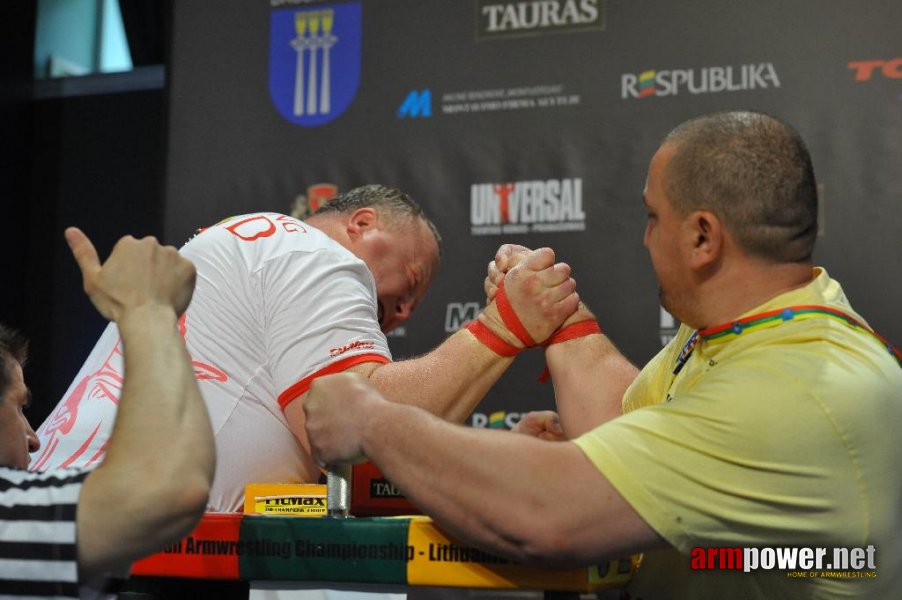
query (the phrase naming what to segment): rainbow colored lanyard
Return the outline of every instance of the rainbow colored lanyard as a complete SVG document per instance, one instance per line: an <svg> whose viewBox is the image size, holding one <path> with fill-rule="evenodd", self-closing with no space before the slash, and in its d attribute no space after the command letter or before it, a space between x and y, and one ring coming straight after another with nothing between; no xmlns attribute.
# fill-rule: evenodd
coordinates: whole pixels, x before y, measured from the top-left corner
<svg viewBox="0 0 902 600"><path fill-rule="evenodd" d="M678 374L688 360L700 340L715 344L724 343L746 332L775 327L789 321L796 321L817 318L833 318L853 328L866 332L879 341L902 366L902 353L884 338L867 326L842 311L818 305L797 305L757 314L724 324L694 332L678 355L673 374Z"/></svg>

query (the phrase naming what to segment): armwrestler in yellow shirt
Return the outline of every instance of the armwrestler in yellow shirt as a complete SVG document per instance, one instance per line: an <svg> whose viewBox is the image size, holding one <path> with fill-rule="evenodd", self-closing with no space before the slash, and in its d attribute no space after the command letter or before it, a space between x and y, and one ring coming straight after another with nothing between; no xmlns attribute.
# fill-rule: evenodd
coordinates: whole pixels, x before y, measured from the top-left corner
<svg viewBox="0 0 902 600"><path fill-rule="evenodd" d="M643 199L649 214L644 240L659 282L661 304L684 324L678 334L639 374L603 335L591 335L549 346L545 353L553 379L563 437L573 441L549 442L557 436L551 415L531 415L520 428L534 436L453 427L413 408L388 403L362 381L342 376L317 382L305 407L314 456L322 463L338 463L368 456L412 500L452 535L498 553L537 564L590 564L632 552L646 553L628 591L630 598L901 598L902 590L902 455L895 435L902 421L902 371L899 354L852 310L839 284L811 262L817 228L816 184L808 151L796 131L777 119L754 112L724 112L693 119L671 131L651 160ZM872 565L866 573L831 565L792 578L786 569L728 570L690 568L693 548L826 548L829 564L833 548L871 548ZM498 253L487 283L489 294L525 249L510 246ZM594 318L582 307L570 322Z"/></svg>

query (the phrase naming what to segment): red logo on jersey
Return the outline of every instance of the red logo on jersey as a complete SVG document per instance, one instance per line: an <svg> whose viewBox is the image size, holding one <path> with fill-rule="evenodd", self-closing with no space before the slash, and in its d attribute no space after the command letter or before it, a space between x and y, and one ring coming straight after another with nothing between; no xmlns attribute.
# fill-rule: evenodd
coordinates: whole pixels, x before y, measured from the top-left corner
<svg viewBox="0 0 902 600"><path fill-rule="evenodd" d="M280 223L285 231L289 233L293 233L297 232L306 233L307 231L299 220L286 215L279 215L275 220Z"/></svg>
<svg viewBox="0 0 902 600"><path fill-rule="evenodd" d="M370 350L374 349L374 341L355 341L344 346L330 349L329 351L330 357L337 357L349 351L357 349L365 349Z"/></svg>
<svg viewBox="0 0 902 600"><path fill-rule="evenodd" d="M113 359L121 355L121 344L117 343L110 354L97 371L86 376L79 382L50 416L38 432L39 437L46 438L41 453L29 468L34 471L39 471L53 455L57 446L71 434L77 439L82 436L87 436L74 452L59 463L58 468L64 468L70 466L87 452L104 423L104 416L113 417L114 412L106 402L118 407L119 397L121 393L123 378L113 363ZM81 402L90 403L99 403L100 408L88 412L95 412L100 418L86 424L86 418L78 419ZM102 457L106 450L107 442L81 465L87 467ZM112 429L112 421L105 429L106 434Z"/></svg>
<svg viewBox="0 0 902 600"><path fill-rule="evenodd" d="M226 227L226 229L241 239L247 241L253 241L259 238L265 238L274 234L276 230L275 224L266 217L261 215L256 215L232 224Z"/></svg>
<svg viewBox="0 0 902 600"><path fill-rule="evenodd" d="M225 227L228 231L242 240L252 242L258 239L270 237L277 232L277 226L269 217L262 215L255 215L242 220ZM289 216L276 214L272 214L273 219L281 225L284 230L289 233L295 233L297 232L306 233L307 231L303 226L302 222Z"/></svg>
<svg viewBox="0 0 902 600"><path fill-rule="evenodd" d="M48 467L63 468L73 465L87 467L103 458L107 449L108 441L122 389L123 379L120 368L122 351L120 339L98 370L83 377L38 430L38 435L42 440L41 452L29 467L33 471L41 471ZM209 380L220 382L228 382L228 376L221 370L214 366L191 358L195 378L200 381ZM71 437L69 456L54 456L59 446ZM184 314L178 322L179 331L183 338L187 335L186 318ZM98 448L96 447L104 437L108 437ZM78 448L71 449L76 443Z"/></svg>

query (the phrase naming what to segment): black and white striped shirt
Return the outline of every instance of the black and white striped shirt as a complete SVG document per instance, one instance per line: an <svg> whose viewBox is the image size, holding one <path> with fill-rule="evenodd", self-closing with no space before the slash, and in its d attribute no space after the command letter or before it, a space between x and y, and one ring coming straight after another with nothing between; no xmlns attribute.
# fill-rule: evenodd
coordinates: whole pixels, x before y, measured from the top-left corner
<svg viewBox="0 0 902 600"><path fill-rule="evenodd" d="M79 598L79 593L76 542L76 509L83 482L90 471L71 469L34 473L16 469L0 468L0 598Z"/></svg>

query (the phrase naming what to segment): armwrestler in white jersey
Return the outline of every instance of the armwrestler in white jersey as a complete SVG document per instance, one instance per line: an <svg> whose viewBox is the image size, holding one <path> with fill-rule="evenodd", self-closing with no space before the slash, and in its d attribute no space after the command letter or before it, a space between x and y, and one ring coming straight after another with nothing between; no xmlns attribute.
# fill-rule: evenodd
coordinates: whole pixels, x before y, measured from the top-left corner
<svg viewBox="0 0 902 600"><path fill-rule="evenodd" d="M406 320L422 299L439 266L441 239L435 227L405 193L377 184L347 191L303 222L274 212L236 216L204 230L179 251L197 265L198 281L193 300L180 324L216 433L218 462L209 508L216 511L240 511L246 483L316 481L320 468L310 457L302 408L310 383L321 375L346 371L364 374L391 400L420 407L452 421L463 421L514 358L497 354L465 328L451 336L433 351L416 359L392 362L384 334ZM118 330L110 324L55 411L38 430L42 449L30 464L33 471L102 461L117 407L123 374ZM551 250L541 248L506 277L507 296L525 328L538 341L546 338L577 310L578 299L568 265L557 263ZM523 343L507 329L493 301L479 317L479 323L510 346L523 347Z"/></svg>

